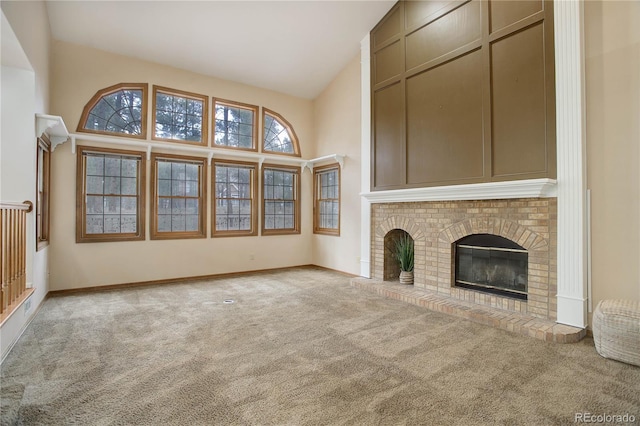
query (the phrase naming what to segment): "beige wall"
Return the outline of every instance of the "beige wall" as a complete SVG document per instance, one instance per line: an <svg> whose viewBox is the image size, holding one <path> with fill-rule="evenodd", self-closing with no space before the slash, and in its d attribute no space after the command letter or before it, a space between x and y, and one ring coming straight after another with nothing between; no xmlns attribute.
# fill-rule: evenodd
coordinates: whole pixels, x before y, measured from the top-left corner
<svg viewBox="0 0 640 426"><path fill-rule="evenodd" d="M45 3L41 1L2 1L2 9L18 39L28 59L35 74L35 107L37 112L46 113L49 109L49 98L50 90L49 77L51 33Z"/></svg>
<svg viewBox="0 0 640 426"><path fill-rule="evenodd" d="M75 244L75 178L76 156L71 154L71 143L65 143L54 151L52 173L52 228L51 289L55 290L215 274L300 265L312 263L311 176L308 170L302 173L302 234L291 236L212 238L192 240L95 243ZM313 105L311 101L193 73L179 69L57 41L52 45L52 114L61 115L71 131L75 132L84 105L98 90L120 82L144 82L266 107L279 113L291 123L299 139L302 158L311 158L314 152ZM147 236L149 210L147 201Z"/></svg>
<svg viewBox="0 0 640 426"><path fill-rule="evenodd" d="M586 89L587 137L587 162L588 186L591 192L592 272L592 295L593 309L600 300L611 298L623 298L640 300L640 82L640 1L586 1L585 6Z"/></svg>
<svg viewBox="0 0 640 426"><path fill-rule="evenodd" d="M2 2L1 4L3 17L10 28L3 28L3 34L12 40L2 40L3 45L10 42L15 49L2 51L1 94L0 181L0 200L5 201L36 201L36 140L35 113L49 113L49 59L50 33L45 3L41 2ZM35 213L27 214L27 249L26 268L27 286L35 289L28 302L19 306L0 328L0 346L3 359L48 293L48 275L49 247L36 252L35 237ZM18 69L14 64L21 64Z"/></svg>
<svg viewBox="0 0 640 426"><path fill-rule="evenodd" d="M313 258L315 264L357 275L360 273L360 166L360 116L361 112L360 83L360 56L358 55L339 74L314 102L315 120L315 137L317 144L313 157L319 157L334 153L346 155L344 166L341 171L341 199L340 236L314 235L313 242Z"/></svg>

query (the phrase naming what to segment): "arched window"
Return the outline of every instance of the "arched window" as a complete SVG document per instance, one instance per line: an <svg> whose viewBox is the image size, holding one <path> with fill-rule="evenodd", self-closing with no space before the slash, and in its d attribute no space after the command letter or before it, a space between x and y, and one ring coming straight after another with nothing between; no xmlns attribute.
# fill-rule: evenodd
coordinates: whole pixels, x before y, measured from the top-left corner
<svg viewBox="0 0 640 426"><path fill-rule="evenodd" d="M263 151L266 152L291 155L300 156L300 152L297 137L291 125L280 115L263 107L263 122L264 126L263 143Z"/></svg>
<svg viewBox="0 0 640 426"><path fill-rule="evenodd" d="M148 84L132 84L122 83L98 91L86 105L78 127L78 131L111 134L140 138L146 138L146 103Z"/></svg>

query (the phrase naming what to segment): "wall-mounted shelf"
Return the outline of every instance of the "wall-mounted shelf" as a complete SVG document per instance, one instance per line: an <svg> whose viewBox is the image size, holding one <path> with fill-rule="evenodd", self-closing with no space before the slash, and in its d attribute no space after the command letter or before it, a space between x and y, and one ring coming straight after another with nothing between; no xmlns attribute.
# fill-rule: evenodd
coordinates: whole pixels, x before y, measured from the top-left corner
<svg viewBox="0 0 640 426"><path fill-rule="evenodd" d="M62 118L63 117L44 114L36 114L36 134L39 138L43 133L48 137L51 142L51 150L53 151L60 144L65 142L69 139L70 135Z"/></svg>
<svg viewBox="0 0 640 426"><path fill-rule="evenodd" d="M279 155L246 151L217 148L193 146L176 143L170 143L121 137L110 137L101 135L79 134L69 134L72 144L71 150L74 155L76 151L77 140L102 143L109 145L113 145L126 146L143 150L147 153L147 160L151 159L151 152L159 150L165 150L199 156L206 157L210 166L213 158L236 159L241 159L257 161L261 166L265 161L276 163L295 164L300 165L303 169L308 168L311 172L315 165L332 160L340 164L341 169L344 165L344 155L336 154L332 154L312 159L305 159L283 155Z"/></svg>

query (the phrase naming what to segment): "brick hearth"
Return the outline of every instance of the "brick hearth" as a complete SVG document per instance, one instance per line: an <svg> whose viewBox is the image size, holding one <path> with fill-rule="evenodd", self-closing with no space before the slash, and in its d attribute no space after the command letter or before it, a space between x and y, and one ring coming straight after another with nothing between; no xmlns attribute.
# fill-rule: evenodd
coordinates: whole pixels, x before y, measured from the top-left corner
<svg viewBox="0 0 640 426"><path fill-rule="evenodd" d="M586 336L586 329L559 324L554 321L535 317L530 315L483 306L445 296L423 289L394 282L384 282L376 280L363 278L351 278L351 285L356 288L376 293L382 296L443 313L467 319L472 321L518 334L531 337L549 342L564 343L576 343Z"/></svg>

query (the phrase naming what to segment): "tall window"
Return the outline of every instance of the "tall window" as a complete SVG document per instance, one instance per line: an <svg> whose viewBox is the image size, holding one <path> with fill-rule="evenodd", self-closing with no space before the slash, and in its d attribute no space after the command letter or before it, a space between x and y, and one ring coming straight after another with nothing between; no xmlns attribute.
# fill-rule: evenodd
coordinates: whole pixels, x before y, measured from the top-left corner
<svg viewBox="0 0 640 426"><path fill-rule="evenodd" d="M340 170L338 164L314 168L314 233L321 234L336 235L340 235Z"/></svg>
<svg viewBox="0 0 640 426"><path fill-rule="evenodd" d="M144 202L145 158L143 153L86 147L79 147L77 157L77 195L78 201L76 242L87 242L139 240L145 239L144 226Z"/></svg>
<svg viewBox="0 0 640 426"><path fill-rule="evenodd" d="M86 105L78 126L78 131L97 133L101 133L140 138L146 138L146 96L148 85L123 83L99 90Z"/></svg>
<svg viewBox="0 0 640 426"><path fill-rule="evenodd" d="M207 96L160 87L154 85L153 90L154 105L153 103L154 128L153 139L172 141L177 141L207 145L207 128L208 100Z"/></svg>
<svg viewBox="0 0 640 426"><path fill-rule="evenodd" d="M37 139L37 190L36 213L36 249L38 250L48 245L49 241L50 181L50 149L51 145L49 140L44 137Z"/></svg>
<svg viewBox="0 0 640 426"><path fill-rule="evenodd" d="M266 235L300 233L300 203L299 199L300 185L300 167L294 167L275 165L263 165L263 215L262 234Z"/></svg>
<svg viewBox="0 0 640 426"><path fill-rule="evenodd" d="M206 159L160 154L152 154L152 181L151 186L152 194L151 239L206 238L205 220L206 210Z"/></svg>
<svg viewBox="0 0 640 426"><path fill-rule="evenodd" d="M214 137L214 145L217 146L250 150L257 150L257 122L256 118L258 107L250 105L216 99L214 103L215 112L214 117L215 136Z"/></svg>
<svg viewBox="0 0 640 426"><path fill-rule="evenodd" d="M214 163L213 184L215 201L213 207L213 236L221 236L257 235L256 195L257 187L257 164L225 161L217 161Z"/></svg>
<svg viewBox="0 0 640 426"><path fill-rule="evenodd" d="M263 118L264 130L263 151L268 152L300 156L300 154L297 137L291 125L280 115L263 107Z"/></svg>

